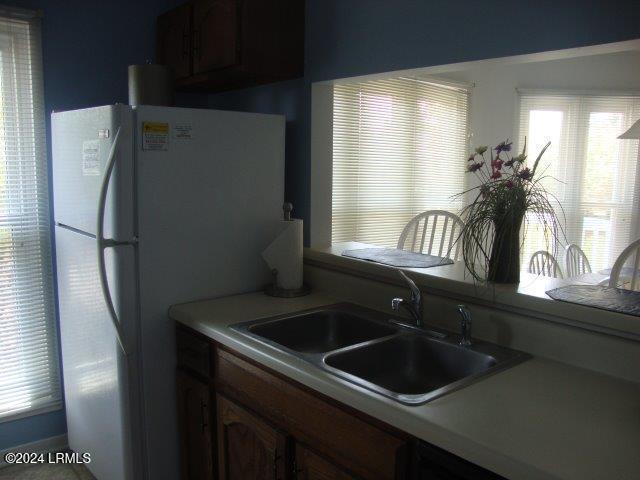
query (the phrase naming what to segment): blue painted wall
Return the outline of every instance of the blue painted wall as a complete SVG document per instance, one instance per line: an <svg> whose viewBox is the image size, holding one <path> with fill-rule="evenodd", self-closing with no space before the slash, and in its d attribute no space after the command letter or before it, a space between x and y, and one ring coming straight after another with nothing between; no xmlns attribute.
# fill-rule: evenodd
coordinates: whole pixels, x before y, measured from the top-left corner
<svg viewBox="0 0 640 480"><path fill-rule="evenodd" d="M3 3L19 7L43 10L42 35L45 104L47 118L47 141L50 146L49 116L52 110L63 110L121 102L127 103L127 65L137 63L143 63L154 56L155 42L155 16L182 2L178 0L138 0L134 1L118 0L101 1L78 0L11 0ZM52 412L8 422L0 423L0 450L66 433L64 409Z"/></svg>
<svg viewBox="0 0 640 480"><path fill-rule="evenodd" d="M307 0L306 75L301 79L216 95L183 97L180 101L185 105L287 114L286 195L296 206L296 215L305 219L308 233L310 169L310 86L313 81L370 73L626 40L640 37L640 8L636 0L483 0ZM50 111L127 101L126 66L153 58L155 16L181 1L175 0L102 1L82 0L13 0L12 5L43 9L43 47L46 110ZM62 411L0 424L0 449L65 432Z"/></svg>
<svg viewBox="0 0 640 480"><path fill-rule="evenodd" d="M310 84L316 81L404 69L621 41L640 37L640 3L636 0L379 0L307 0L306 41L306 70L304 79L295 82L296 88L290 90L282 84L210 96L208 104L213 107L248 109L256 107L265 113L285 113L291 116L287 124L287 134L296 138L287 138L287 163L286 196L296 207L296 215L305 219L305 238L308 243L310 167Z"/></svg>

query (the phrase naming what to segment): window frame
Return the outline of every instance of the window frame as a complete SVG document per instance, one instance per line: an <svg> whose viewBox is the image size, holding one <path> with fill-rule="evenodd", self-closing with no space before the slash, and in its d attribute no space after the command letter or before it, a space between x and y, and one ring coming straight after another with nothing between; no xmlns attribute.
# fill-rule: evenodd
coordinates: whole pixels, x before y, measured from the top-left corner
<svg viewBox="0 0 640 480"><path fill-rule="evenodd" d="M41 35L41 12L17 8L0 6L0 18L7 22L24 23L24 33L17 34L12 38L9 31L0 46L6 52L7 47L12 48L7 42L21 41L19 54L21 59L20 68L27 64L28 74L17 75L13 59L10 69L5 70L5 76L11 79L11 94L17 98L12 104L18 113L12 121L11 131L17 132L22 137L20 119L25 116L32 118L24 128L33 135L26 145L23 139L15 149L19 156L26 149L26 155L33 158L33 166L28 163L18 165L17 169L33 168L33 180L27 184L21 183L17 188L24 191L26 187L35 187L37 192L34 198L38 206L36 215L22 212L14 216L18 219L12 222L12 211L5 217L7 228L25 224L23 218L29 218L34 229L32 238L37 238L38 251L29 254L26 258L33 263L32 256L37 254L40 258L40 281L43 288L36 293L42 296L38 308L42 307L43 317L42 346L47 363L48 373L44 382L49 387L44 394L35 398L35 405L9 410L0 416L0 423L8 422L23 418L62 409L62 383L59 352L58 329L56 318L53 260L54 256L53 249L50 184L49 183L49 167L47 159ZM23 75L29 75L29 82L25 85L19 83ZM29 102L23 100L28 96ZM1 83L6 84L6 79Z"/></svg>

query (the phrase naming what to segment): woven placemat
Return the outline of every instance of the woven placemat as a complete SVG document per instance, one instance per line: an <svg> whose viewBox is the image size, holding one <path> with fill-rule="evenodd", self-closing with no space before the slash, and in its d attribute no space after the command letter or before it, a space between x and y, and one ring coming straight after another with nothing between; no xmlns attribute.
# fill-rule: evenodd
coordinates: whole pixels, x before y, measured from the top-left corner
<svg viewBox="0 0 640 480"><path fill-rule="evenodd" d="M640 292L595 285L572 285L554 289L546 292L547 295L556 300L593 307L609 311L627 314L640 317Z"/></svg>
<svg viewBox="0 0 640 480"><path fill-rule="evenodd" d="M397 267L420 268L426 268L443 265L453 264L453 261L447 258L395 249L389 248L365 248L361 249L346 250L342 252L342 256L360 259Z"/></svg>

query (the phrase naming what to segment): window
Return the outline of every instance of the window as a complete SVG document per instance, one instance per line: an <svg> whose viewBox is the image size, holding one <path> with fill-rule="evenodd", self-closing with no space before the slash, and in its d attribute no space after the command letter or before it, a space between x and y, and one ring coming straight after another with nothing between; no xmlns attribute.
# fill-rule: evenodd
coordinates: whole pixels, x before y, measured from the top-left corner
<svg viewBox="0 0 640 480"><path fill-rule="evenodd" d="M467 147L469 88L432 79L394 78L338 85L334 86L333 136L332 243L352 241L395 247L403 228L413 216L425 210L440 209L456 212L463 208L464 200L453 196L464 190Z"/></svg>
<svg viewBox="0 0 640 480"><path fill-rule="evenodd" d="M520 99L520 146L527 135L529 156L534 156L548 140L552 142L539 167L549 176L545 181L548 190L556 195L566 218L562 219L568 243L576 243L584 250L594 271L612 266L620 252L636 237L640 212L637 205L638 183L638 142L616 138L640 117L640 96L607 96L527 93L522 91ZM527 260L536 249L548 249L542 233L534 222L530 224L523 255Z"/></svg>
<svg viewBox="0 0 640 480"><path fill-rule="evenodd" d="M48 192L39 21L35 15L21 10L0 9L0 421L23 415L60 407L61 399L57 347L54 317Z"/></svg>

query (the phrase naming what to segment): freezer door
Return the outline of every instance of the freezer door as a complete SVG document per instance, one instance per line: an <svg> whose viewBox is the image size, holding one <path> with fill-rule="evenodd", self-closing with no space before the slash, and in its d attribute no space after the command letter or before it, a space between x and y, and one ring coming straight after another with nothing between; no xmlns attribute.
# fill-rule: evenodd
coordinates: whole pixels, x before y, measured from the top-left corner
<svg viewBox="0 0 640 480"><path fill-rule="evenodd" d="M56 113L52 114L53 189L54 197L54 213L56 222L93 235L96 233L98 201L110 150L118 127L120 131L113 172L110 181L106 202L104 227L106 237L128 242L134 235L133 150L132 110L128 105L113 105L87 109Z"/></svg>
<svg viewBox="0 0 640 480"><path fill-rule="evenodd" d="M134 462L141 457L139 403L137 384L137 357L135 349L129 347L130 355L125 358L117 341L100 286L97 257L96 239L56 225L57 265L60 316L60 329L68 439L70 448L79 453L90 453L91 461L87 466L98 480L131 480L142 477L137 473L141 467ZM109 283L118 313L123 322L128 345L135 345L136 336L135 261L133 247L128 246L107 250L105 262Z"/></svg>

